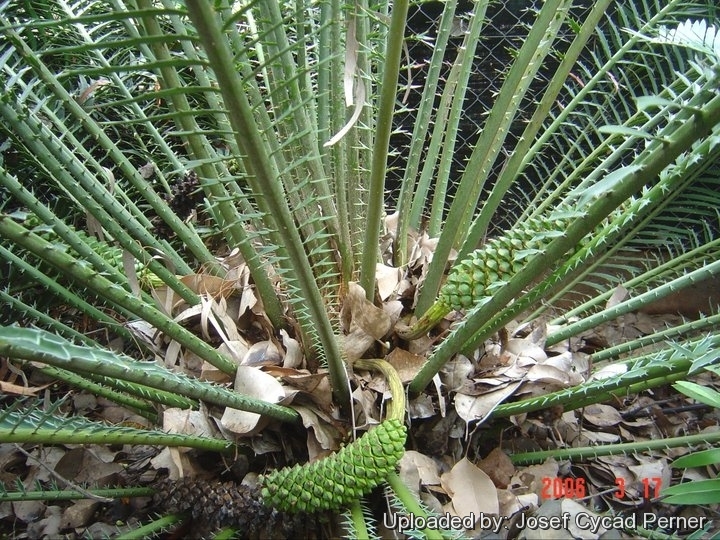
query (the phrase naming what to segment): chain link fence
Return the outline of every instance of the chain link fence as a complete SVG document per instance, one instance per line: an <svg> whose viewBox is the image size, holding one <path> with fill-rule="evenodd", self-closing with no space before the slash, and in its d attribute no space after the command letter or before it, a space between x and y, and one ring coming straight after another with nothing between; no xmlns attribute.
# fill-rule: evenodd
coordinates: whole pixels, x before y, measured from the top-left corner
<svg viewBox="0 0 720 540"><path fill-rule="evenodd" d="M487 21L477 48L464 102L464 113L459 125L451 175L452 184L458 180L477 140L488 111L492 108L515 53L520 47L543 2L536 0L511 0L490 3L487 10ZM405 168L415 117L433 50L433 42L437 32L445 2L431 1L412 5L408 15L407 40L410 75L405 72L401 77L401 83L407 84L410 78L409 90L402 96L404 109L395 116L396 130L391 141L395 152L389 164L388 198L392 208L397 196L397 188ZM566 24L557 41L555 55L545 60L520 107L520 111L513 124L505 145L505 152L512 151L534 109L534 101L544 90L559 62L558 55L562 53L575 36ZM459 2L456 10L454 30L445 55L441 77L447 76L461 46L473 4L469 2ZM581 21L591 2L582 2L572 8L571 17Z"/></svg>

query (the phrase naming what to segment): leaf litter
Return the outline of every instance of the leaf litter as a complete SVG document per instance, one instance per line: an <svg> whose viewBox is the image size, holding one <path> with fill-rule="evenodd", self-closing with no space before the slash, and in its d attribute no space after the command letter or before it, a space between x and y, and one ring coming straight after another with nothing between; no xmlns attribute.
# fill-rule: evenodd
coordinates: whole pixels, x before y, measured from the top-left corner
<svg viewBox="0 0 720 540"><path fill-rule="evenodd" d="M719 419L685 407L691 400L663 389L589 406L575 411L553 410L485 422L498 406L514 399L539 396L589 380L616 376L628 368L625 364L609 364L592 371L589 355L581 351L583 340L610 346L645 334L674 321L674 315L649 315L632 313L566 343L545 347L546 326L541 322L529 328L511 324L470 356L456 354L442 370L434 388L408 401L408 417L412 427L408 449L400 464L400 476L428 507L438 512L479 518L468 536L485 537L489 533L480 516L496 516L504 525L497 538L541 538L517 527L525 516L595 515L597 508L619 512L651 505L642 479L657 478L665 486L674 478L669 463L688 450L664 450L632 455L602 456L581 462L547 460L537 465L515 466L507 453L647 440L680 435L694 428L715 429ZM177 448L115 447L102 445L31 447L26 458L12 445L0 445L0 469L5 486L20 482L28 490L39 484L48 487L58 484L94 486L151 485L162 477L214 476L250 482L267 468L323 458L383 419L387 387L382 378L361 370L352 374L353 422L342 422L332 400L327 373L322 369L311 372L299 342L285 329L275 334L255 295L246 266L233 254L227 280L199 273L181 279L203 299L199 306L187 306L165 287L152 291L159 306L219 349L239 366L234 380L165 339L162 333L140 321L127 324L139 339L152 344L159 363L270 402L288 405L301 413L303 428L288 430L251 412L202 406L196 411L167 408L162 412L162 429L168 432L222 438L236 443L236 458L210 458L201 451ZM418 233L411 246L410 265L405 273L385 263L376 266L380 306L368 301L360 286L351 282L342 306L340 343L348 359L380 357L394 365L404 383L413 379L437 338L430 336L405 344L393 335L407 306L411 306L435 247L434 240ZM27 527L28 537L47 537L71 531L77 536L111 535L130 528L153 510L148 496L109 506L91 499L62 505L44 501L0 505L0 516L12 516ZM148 425L147 420L101 398L93 400L84 392L73 392L62 409L118 425ZM25 370L7 366L0 379L6 395L46 395L54 383L35 370L24 381ZM569 478L586 482L582 497L567 497L546 483ZM571 527L565 531L550 531L546 537L601 538L600 528L595 535ZM712 478L716 471L688 469L686 479ZM613 496L616 479L622 480L626 494L622 500ZM450 314L440 332L452 324L457 314Z"/></svg>

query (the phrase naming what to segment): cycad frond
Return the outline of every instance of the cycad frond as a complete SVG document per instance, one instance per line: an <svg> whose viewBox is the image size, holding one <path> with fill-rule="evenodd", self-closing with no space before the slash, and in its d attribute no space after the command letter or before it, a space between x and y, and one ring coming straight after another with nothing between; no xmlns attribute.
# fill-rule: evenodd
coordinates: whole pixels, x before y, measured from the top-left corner
<svg viewBox="0 0 720 540"><path fill-rule="evenodd" d="M456 346L468 351L509 320L503 315L517 314L522 302L505 307L516 297L539 275L546 275L549 267L560 260L619 207L651 185L660 177L661 183L672 179L683 180L688 159L693 162L712 154L715 148L715 133L720 122L720 96L716 96L717 76L712 71L694 70L695 79L691 81L681 80L687 90L677 107L680 111L669 116L666 110L657 120L656 134L649 141L642 135L642 150L635 156L631 165L624 166L607 175L594 186L569 192L569 201L579 203L584 215L570 223L560 237L556 238L526 262L525 266L510 279L497 288L491 299L470 313L469 318L450 335L435 351L412 384L411 390L415 391L427 384L439 365L443 365ZM552 277L539 286L541 291L552 285L552 280L571 270L580 259L575 255ZM632 222L635 212L631 211L616 225L611 222L611 230L620 231L625 222ZM647 200L638 195L639 211L647 201L651 208L662 201L660 196ZM607 243L608 238L606 232L596 237L599 246ZM533 297L526 294L522 301L528 301ZM437 310L431 309L426 313L434 315Z"/></svg>
<svg viewBox="0 0 720 540"><path fill-rule="evenodd" d="M344 53L344 40L338 38L343 10L256 1L240 8L221 4L207 10L180 8L173 3L114 4L109 12L94 2L73 3L48 2L32 8L22 5L4 7L0 22L7 39L2 46L3 116L6 124L20 127L10 136L26 167L49 181L50 197L67 196L80 216L87 211L114 240L191 304L196 301L174 276L190 274L200 268L220 274L223 270L199 236L198 229L172 210L173 184L195 173L211 231L224 238L230 249L238 247L247 264L267 315L277 329L286 325L286 301L294 310L308 355L340 361L335 338L342 283L353 279L354 242L366 228L362 221L338 218L363 215L358 198L366 199L373 125L364 111L356 127L329 148L323 144L344 125L343 81L337 77ZM348 9L347 16L356 16L356 33L357 81L365 86L364 100L372 103L374 79L367 57L380 40L371 20ZM172 272L153 258L159 253L169 262ZM213 46L211 35L221 36L222 47ZM14 171L8 171L3 183L12 184ZM349 157L355 168L345 170ZM281 277L278 289L271 277ZM347 185L361 188L349 193Z"/></svg>
<svg viewBox="0 0 720 540"><path fill-rule="evenodd" d="M529 151L525 159L531 177L547 179L539 184L541 188L526 204L536 212L541 212L558 201L568 190L597 182L606 172L631 163L647 141L642 132L654 134L668 117L672 118L676 110L645 110L638 107L639 100L648 96L664 96L668 103L685 103L690 93L686 80L697 77L689 56L683 47L654 44L641 35L657 33L664 26L697 14L702 5L682 2L618 6L598 28L593 53L577 65L581 71L567 81L567 92L558 99L569 100L550 110L543 134ZM635 136L619 137L602 131L607 125L639 128ZM630 33L624 28L637 28L640 21L640 32ZM550 159L555 162L549 175L547 163ZM519 201L527 196L516 192ZM561 158L553 160L552 154Z"/></svg>
<svg viewBox="0 0 720 540"><path fill-rule="evenodd" d="M58 413L62 401L56 402L47 407L39 401L35 403L19 400L10 406L0 411L0 442L7 443L14 442L40 444L156 444L160 445L194 447L223 452L228 451L232 445L224 440L181 434L171 434L156 430L146 430L133 427L113 426L91 421L80 416L65 416Z"/></svg>
<svg viewBox="0 0 720 540"><path fill-rule="evenodd" d="M0 354L12 358L35 361L69 371L115 378L150 388L173 393L190 398L201 399L207 402L268 415L278 419L291 422L297 420L298 414L291 409L249 398L205 381L196 380L182 373L175 373L153 362L138 362L125 355L98 347L80 346L60 337L38 329L3 326L0 330Z"/></svg>

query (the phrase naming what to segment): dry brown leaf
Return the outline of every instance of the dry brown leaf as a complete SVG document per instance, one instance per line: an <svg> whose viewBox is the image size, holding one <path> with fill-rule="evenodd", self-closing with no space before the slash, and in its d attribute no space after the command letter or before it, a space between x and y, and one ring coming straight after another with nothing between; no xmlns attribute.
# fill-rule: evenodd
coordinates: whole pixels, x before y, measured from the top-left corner
<svg viewBox="0 0 720 540"><path fill-rule="evenodd" d="M620 441L620 436L616 434L611 433L599 432L591 431L587 429L583 431L583 435L592 443L599 444L608 444L618 442Z"/></svg>
<svg viewBox="0 0 720 540"><path fill-rule="evenodd" d="M0 389L3 393L28 396L35 395L40 391L52 385L53 383L48 383L44 385L35 387L29 387L22 385L18 385L2 381L0 381Z"/></svg>
<svg viewBox="0 0 720 540"><path fill-rule="evenodd" d="M246 339L240 335L240 339L236 340L230 340L221 344L217 350L222 354L232 359L236 364L240 365L248 353L250 346Z"/></svg>
<svg viewBox="0 0 720 540"><path fill-rule="evenodd" d="M397 289L402 277L402 269L396 268L378 263L376 267L376 275L378 294L381 300L384 301L388 299Z"/></svg>
<svg viewBox="0 0 720 540"><path fill-rule="evenodd" d="M181 277L180 280L182 282L195 293L201 296L208 296L212 298L218 299L222 297L228 297L236 291L237 279L227 280L220 277L207 274L191 274L186 276Z"/></svg>
<svg viewBox="0 0 720 540"><path fill-rule="evenodd" d="M526 378L529 382L542 382L560 386L568 386L570 383L570 379L567 372L553 366L542 364L536 364L527 371Z"/></svg>
<svg viewBox="0 0 720 540"><path fill-rule="evenodd" d="M423 393L408 402L408 411L411 419L415 419L430 418L436 414L434 404L430 395Z"/></svg>
<svg viewBox="0 0 720 540"><path fill-rule="evenodd" d="M530 368L536 364L535 360L528 357L521 357L507 351L504 351L500 356L500 365L494 370L492 374L494 377L503 376L513 380L518 380L523 379Z"/></svg>
<svg viewBox="0 0 720 540"><path fill-rule="evenodd" d="M152 423L146 418L137 414L133 414L126 408L105 398L98 397L98 410L94 411L98 418L110 424L118 424L127 423L133 425L147 427L151 427Z"/></svg>
<svg viewBox="0 0 720 540"><path fill-rule="evenodd" d="M398 300L390 300L382 303L382 308L385 313L390 319L393 327L397 323L404 308L403 303Z"/></svg>
<svg viewBox="0 0 720 540"><path fill-rule="evenodd" d="M652 334L665 328L670 325L668 323L668 317L665 315L660 316L654 315L650 315L640 312L636 313L632 313L627 316L627 324L631 326L644 335Z"/></svg>
<svg viewBox="0 0 720 540"><path fill-rule="evenodd" d="M611 296L608 300L605 307L607 309L611 308L619 304L625 300L629 293L627 289L623 285L618 285L614 290Z"/></svg>
<svg viewBox="0 0 720 540"><path fill-rule="evenodd" d="M112 85L111 81L107 79L101 78L94 81L85 88L76 99L77 103L83 106L87 100L90 99L95 92L102 87Z"/></svg>
<svg viewBox="0 0 720 540"><path fill-rule="evenodd" d="M328 412L334 410L335 406L333 402L331 389L326 370L321 370L317 373L312 374L305 370L289 370L276 366L267 366L262 368L267 372L279 377L292 388L309 395L310 399L323 411ZM286 393L291 393L286 388Z"/></svg>
<svg viewBox="0 0 720 540"><path fill-rule="evenodd" d="M65 454L57 463L54 470L63 478L77 483L83 485L88 485L105 486L112 485L117 482L117 476L124 469L120 463L106 462L101 459L95 454L93 446L75 448Z"/></svg>
<svg viewBox="0 0 720 540"><path fill-rule="evenodd" d="M499 501L496 488L489 476L466 458L461 458L450 471L440 477L441 485L451 498L451 509L453 514L463 517L470 515L476 516L499 513Z"/></svg>
<svg viewBox="0 0 720 540"><path fill-rule="evenodd" d="M387 334L391 327L391 323L387 314L367 299L363 288L356 283L351 282L342 308L341 314L344 326L347 331L352 331L358 328L363 330L375 339L380 339Z"/></svg>
<svg viewBox="0 0 720 540"><path fill-rule="evenodd" d="M412 341L407 344L408 351L414 354L425 356L431 350L435 343L435 338L428 335L426 335ZM400 329L400 326L397 327Z"/></svg>
<svg viewBox="0 0 720 540"><path fill-rule="evenodd" d="M564 528L564 524L572 522L572 526L576 528L574 524L575 516L580 513L585 512L584 507L575 501L569 501L573 504L568 505L564 504L570 499L562 500L549 500L542 504L536 511L529 514L524 518L528 524L519 534L519 537L527 540L561 540L586 539L597 538L597 534L591 533L589 537L587 531L575 531L579 533L578 537ZM560 527L538 526L533 520L535 519L546 520L553 520L552 525L556 524Z"/></svg>
<svg viewBox="0 0 720 540"><path fill-rule="evenodd" d="M255 367L239 365L236 375L234 389L240 394L251 397L258 398L270 403L278 403L285 398L285 391L282 385L272 376ZM240 435L249 436L258 432L267 423L267 419L256 413L229 408L226 408L221 419L221 424L225 429Z"/></svg>
<svg viewBox="0 0 720 540"><path fill-rule="evenodd" d="M616 363L614 364L609 364L592 373L592 374L587 381L596 380L602 380L607 379L621 375L627 372L628 368L627 364L621 363Z"/></svg>
<svg viewBox="0 0 720 540"><path fill-rule="evenodd" d="M253 310L258 304L258 300L254 292L254 288L250 284L250 271L248 266L243 262L231 267L225 277L226 280L234 280L236 289L241 290L240 299L237 308L237 318L241 317L247 310Z"/></svg>
<svg viewBox="0 0 720 540"><path fill-rule="evenodd" d="M543 463L526 467L517 471L511 480L511 484L515 490L530 492L534 493L539 500L541 500L543 485L543 478L554 478L558 476L559 469L559 465L554 459L550 458Z"/></svg>
<svg viewBox="0 0 720 540"><path fill-rule="evenodd" d="M169 433L173 433L206 437L213 437L215 432L213 425L204 410L189 410L177 408L168 408L163 413L163 429Z"/></svg>
<svg viewBox="0 0 720 540"><path fill-rule="evenodd" d="M162 356L164 353L164 346L162 343L162 337L156 328L145 321L140 319L132 321L128 321L125 325L132 333L135 338L149 346L157 356Z"/></svg>
<svg viewBox="0 0 720 540"><path fill-rule="evenodd" d="M469 395L479 395L490 391L494 388L503 387L511 381L510 377L498 376L490 378L473 378L472 380L475 384L475 388L479 389L472 393L468 392L463 392Z"/></svg>
<svg viewBox="0 0 720 540"><path fill-rule="evenodd" d="M121 260L124 274L125 274L128 284L133 295L139 298L141 297L142 290L139 281L136 269L136 258L128 251L124 249L122 251L122 256Z"/></svg>
<svg viewBox="0 0 720 540"><path fill-rule="evenodd" d="M280 329L280 333L286 352L283 361L283 367L288 368L298 368L302 367L304 358L302 348L299 342L290 336L285 329Z"/></svg>
<svg viewBox="0 0 720 540"><path fill-rule="evenodd" d="M138 171L143 179L149 179L153 177L157 171L156 165L153 162L149 161L143 165L138 168Z"/></svg>
<svg viewBox="0 0 720 540"><path fill-rule="evenodd" d="M640 428L647 428L651 427L655 425L655 421L652 417L648 416L635 419L631 421L629 420L623 420L622 422L623 426L630 428L637 431ZM628 431L626 436L623 437L632 440L636 437Z"/></svg>
<svg viewBox="0 0 720 540"><path fill-rule="evenodd" d="M199 316L201 328L203 336L206 340L211 340L209 329L209 324L213 327L224 342L239 340L240 336L237 331L236 324L227 314L226 310L209 297L201 297L201 303L193 306L187 306L179 313L175 317L175 322L182 322ZM219 321L223 321L221 325Z"/></svg>
<svg viewBox="0 0 720 540"><path fill-rule="evenodd" d="M360 412L361 410L366 423L374 421L379 422L380 414L376 405L376 399L377 395L372 391L364 389L359 385L352 393L351 396L354 402L360 405ZM356 419L358 412L358 406L354 406Z"/></svg>
<svg viewBox="0 0 720 540"><path fill-rule="evenodd" d="M60 530L62 515L61 517L62 507L54 505L47 507L44 513L44 518L28 524L27 533L28 538L55 538L62 537Z"/></svg>
<svg viewBox="0 0 720 540"><path fill-rule="evenodd" d="M593 465L596 468L608 469L611 480L611 485L616 485L614 479L619 479L623 481L625 490L627 494L624 500L635 501L640 494L641 484L635 484L636 479L633 473L628 468L636 464L634 457L622 455L615 456L598 456ZM602 490L608 487L604 484L598 487ZM616 502L622 502L622 500Z"/></svg>
<svg viewBox="0 0 720 540"><path fill-rule="evenodd" d="M391 263L393 256L393 245L396 235L399 216L399 212L395 212L385 216L383 230L380 240L380 252L382 260Z"/></svg>
<svg viewBox="0 0 720 540"><path fill-rule="evenodd" d="M495 448L481 461L476 465L482 470L492 479L495 486L502 489L506 488L509 484L511 479L515 472L515 468L507 454L501 448Z"/></svg>
<svg viewBox="0 0 720 540"><path fill-rule="evenodd" d="M469 359L458 353L455 357L446 363L441 372L442 381L450 391L455 391L459 389L468 382L470 375L474 372L475 368Z"/></svg>
<svg viewBox="0 0 720 540"><path fill-rule="evenodd" d="M551 365L565 371L568 375L570 385L577 385L585 382L591 374L591 359L590 355L580 352L574 352L566 351L554 356L550 356L544 363L546 365Z"/></svg>
<svg viewBox="0 0 720 540"><path fill-rule="evenodd" d="M313 374L306 370L299 370L276 366L266 366L265 371L275 376L282 377L282 380L291 386L303 392L310 393L315 392L318 386L322 381L327 379L327 373L319 373Z"/></svg>
<svg viewBox="0 0 720 540"><path fill-rule="evenodd" d="M537 344L533 342L531 338L513 338L508 340L506 347L506 351L521 358L530 359L536 362L541 362L547 359L547 355L543 348Z"/></svg>
<svg viewBox="0 0 720 540"><path fill-rule="evenodd" d="M383 397L383 400L392 398L387 380L384 376L376 372L361 370L357 370L356 375L358 378L363 380L366 388L374 391Z"/></svg>
<svg viewBox="0 0 720 540"><path fill-rule="evenodd" d="M390 352L385 358L396 370L403 383L406 383L412 380L426 361L425 357L414 354L406 350L397 347Z"/></svg>
<svg viewBox="0 0 720 540"><path fill-rule="evenodd" d="M400 213L397 211L386 215L384 219L384 234L390 235L394 240L397 229L399 223Z"/></svg>
<svg viewBox="0 0 720 540"><path fill-rule="evenodd" d="M477 396L471 396L459 393L455 395L454 401L456 410L459 416L468 424L472 422L485 419L498 405L514 394L522 382L517 382L508 385L503 388Z"/></svg>
<svg viewBox="0 0 720 540"><path fill-rule="evenodd" d="M412 246L408 265L412 268L419 268L422 270L421 274L423 277L426 273L426 268L432 258L435 250L436 250L439 239L437 238L430 238L428 234L423 232L423 233L417 236L414 245ZM453 250L451 257L455 256L456 252Z"/></svg>
<svg viewBox="0 0 720 540"><path fill-rule="evenodd" d="M399 463L400 471L400 477L404 480L408 480L405 484L416 492L418 487L422 486L437 485L441 484L437 462L430 457L413 450L407 450L404 454Z"/></svg>
<svg viewBox="0 0 720 540"><path fill-rule="evenodd" d="M231 382L231 376L211 364L207 362L203 362L203 364L199 376L200 379L213 382L220 383L227 383Z"/></svg>
<svg viewBox="0 0 720 540"><path fill-rule="evenodd" d="M569 372L574 370L574 355L569 352L565 352L565 353L547 357L544 361L540 362L543 365L547 366L551 366L558 369L562 371Z"/></svg>
<svg viewBox="0 0 720 540"><path fill-rule="evenodd" d="M383 309L376 306L366 298L364 290L358 284L351 282L341 310L341 316L344 328L347 334L341 337L340 341L344 356L349 362L359 358L377 341L384 337L394 325L390 317Z"/></svg>
<svg viewBox="0 0 720 540"><path fill-rule="evenodd" d="M13 513L15 517L18 520L26 523L36 521L40 515L41 517L45 511L46 505L44 501L16 501L12 503Z"/></svg>
<svg viewBox="0 0 720 540"><path fill-rule="evenodd" d="M81 527L88 525L95 512L100 504L100 501L88 499L84 499L74 503L62 512L61 523L62 529Z"/></svg>
<svg viewBox="0 0 720 540"><path fill-rule="evenodd" d="M208 322L212 325L215 331L221 338L223 342L234 341L240 340L241 338L236 325L237 316L233 317L228 311L227 300L221 297L217 301L208 297L201 297L201 303L204 308L201 317L201 326L203 330L203 334L210 338L210 334L207 330Z"/></svg>
<svg viewBox="0 0 720 540"><path fill-rule="evenodd" d="M295 408L300 414L302 418L303 424L308 430L308 440L314 439L322 450L334 450L338 448L339 433L330 422L328 418L323 419L314 411L309 408L302 406L296 406ZM309 459L311 461L319 456L318 448L313 448L311 444L307 444L310 452Z"/></svg>
<svg viewBox="0 0 720 540"><path fill-rule="evenodd" d="M623 421L619 412L613 407L603 404L592 404L587 406L583 410L583 417L592 424L599 427L607 427L616 425Z"/></svg>
<svg viewBox="0 0 720 540"><path fill-rule="evenodd" d="M641 454L635 454L634 457L639 463L636 465L631 465L627 467L635 476L635 482L648 482L649 494L651 498L655 498L659 496L663 487L670 486L672 475L672 469L669 467L667 459L654 456L648 456Z"/></svg>
<svg viewBox="0 0 720 540"><path fill-rule="evenodd" d="M275 343L269 340L264 340L251 345L242 360L240 365L247 366L252 366L281 365L283 362L283 355Z"/></svg>
<svg viewBox="0 0 720 540"><path fill-rule="evenodd" d="M179 363L187 364L181 361L183 360L181 353L182 353L182 347L176 340L171 340L166 349L164 355L163 362L165 366L171 369ZM195 359L199 359L198 355L194 355ZM183 367L187 367L184 364Z"/></svg>
<svg viewBox="0 0 720 540"><path fill-rule="evenodd" d="M238 309L238 317L242 316L248 309L252 311L259 305L259 301L252 287L247 286L243 288Z"/></svg>
<svg viewBox="0 0 720 540"><path fill-rule="evenodd" d="M523 493L517 494L510 490L506 490L498 489L498 496L500 504L500 515L502 516L509 517L523 510L536 508L540 505L536 494L532 493Z"/></svg>
<svg viewBox="0 0 720 540"><path fill-rule="evenodd" d="M192 460L188 458L188 452L181 453L179 448L175 447L164 447L158 455L151 459L151 464L156 469L166 469L168 472L168 479L177 480L186 476L192 476L196 473L196 468Z"/></svg>
<svg viewBox="0 0 720 540"><path fill-rule="evenodd" d="M557 515L561 516L565 515L569 516L568 521L568 531L574 539L583 540L596 540L608 530L597 521L601 515L591 511L587 508L576 501L565 497L559 504L559 511ZM587 524L590 519L594 519L598 527L581 527L580 525Z"/></svg>

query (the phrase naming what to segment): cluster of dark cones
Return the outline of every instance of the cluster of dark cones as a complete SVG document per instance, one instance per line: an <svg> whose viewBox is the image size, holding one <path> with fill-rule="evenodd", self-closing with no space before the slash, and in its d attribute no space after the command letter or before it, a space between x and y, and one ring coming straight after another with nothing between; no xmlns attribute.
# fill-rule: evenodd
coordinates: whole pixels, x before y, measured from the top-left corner
<svg viewBox="0 0 720 540"><path fill-rule="evenodd" d="M192 478L185 478L175 481L165 479L155 486L154 504L157 512L185 514L192 518L192 526L195 534L202 535L228 527L235 529L242 538L257 539L308 538L316 537L317 521L316 517L301 513L293 514L278 511L263 504L259 486L250 486L230 481L222 482Z"/></svg>

